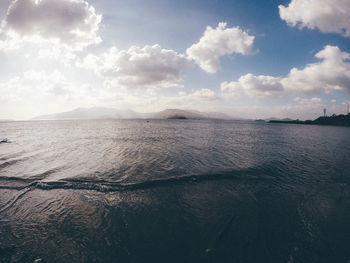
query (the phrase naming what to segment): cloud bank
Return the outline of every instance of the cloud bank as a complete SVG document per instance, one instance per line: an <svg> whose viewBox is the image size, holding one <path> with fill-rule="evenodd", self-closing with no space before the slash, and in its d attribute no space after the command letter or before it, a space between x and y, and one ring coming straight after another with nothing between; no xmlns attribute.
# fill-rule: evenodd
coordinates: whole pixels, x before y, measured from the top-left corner
<svg viewBox="0 0 350 263"><path fill-rule="evenodd" d="M58 71L48 72L29 70L24 72L20 75L12 78L5 82L0 83L0 89L2 92L0 96L0 101L4 101L8 102L13 101L18 103L20 102L29 100L34 101L39 101L43 98L48 98L48 96L54 96L49 99L61 97L64 98L71 95L75 90L73 84L68 81L61 72Z"/></svg>
<svg viewBox="0 0 350 263"><path fill-rule="evenodd" d="M255 76L250 73L240 77L238 81L224 82L221 85L221 90L232 94L243 93L249 96L276 97L283 95L285 93L296 92L294 93L313 94L324 92L328 93L335 90L344 90L350 92L350 62L348 61L350 58L350 53L343 52L336 46L330 46L328 45L314 56L322 61L310 64L302 69L292 68L286 77L278 77L259 75L261 76Z"/></svg>
<svg viewBox="0 0 350 263"><path fill-rule="evenodd" d="M318 29L324 33L335 33L340 34L345 37L350 37L350 1L346 0L292 0L287 7L279 4L279 12L281 19L285 20L290 26L297 26L300 28Z"/></svg>
<svg viewBox="0 0 350 263"><path fill-rule="evenodd" d="M181 92L179 92L179 97L181 100L184 99L195 101L212 101L219 100L220 98L219 94L210 89L204 88L195 91L191 93Z"/></svg>
<svg viewBox="0 0 350 263"><path fill-rule="evenodd" d="M250 36L249 34L238 27L226 28L227 24L222 22L218 24L218 25L215 29L209 26L206 29L202 37L199 42L193 45L186 51L189 58L194 60L203 70L209 73L213 73L217 72L220 68L220 57L226 55L235 54L233 53L239 54L246 55L251 53L254 41L254 36Z"/></svg>

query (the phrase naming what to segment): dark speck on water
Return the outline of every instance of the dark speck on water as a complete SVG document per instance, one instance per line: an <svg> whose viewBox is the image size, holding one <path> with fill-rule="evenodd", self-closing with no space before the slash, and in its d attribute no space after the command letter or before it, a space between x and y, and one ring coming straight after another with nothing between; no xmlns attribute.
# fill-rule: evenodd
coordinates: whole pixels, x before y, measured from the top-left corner
<svg viewBox="0 0 350 263"><path fill-rule="evenodd" d="M5 139L0 140L0 144L3 143L8 143L9 142L7 138L3 138Z"/></svg>
<svg viewBox="0 0 350 263"><path fill-rule="evenodd" d="M350 129L345 127L274 124L258 122L177 119L173 120L152 120L152 126L145 120L45 121L0 123L0 136L11 138L11 143L0 144L0 262L202 262L286 262L350 262Z"/></svg>

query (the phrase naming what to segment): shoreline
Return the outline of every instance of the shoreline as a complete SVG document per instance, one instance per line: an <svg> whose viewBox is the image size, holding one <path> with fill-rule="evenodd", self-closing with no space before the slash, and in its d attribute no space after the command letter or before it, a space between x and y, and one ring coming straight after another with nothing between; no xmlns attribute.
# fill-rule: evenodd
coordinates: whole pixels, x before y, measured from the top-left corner
<svg viewBox="0 0 350 263"><path fill-rule="evenodd" d="M336 115L320 117L314 120L310 120L302 121L297 119L297 120L286 121L282 120L270 120L269 123L274 123L295 124L312 125L331 126L335 126L350 127L350 114L346 114L348 115Z"/></svg>

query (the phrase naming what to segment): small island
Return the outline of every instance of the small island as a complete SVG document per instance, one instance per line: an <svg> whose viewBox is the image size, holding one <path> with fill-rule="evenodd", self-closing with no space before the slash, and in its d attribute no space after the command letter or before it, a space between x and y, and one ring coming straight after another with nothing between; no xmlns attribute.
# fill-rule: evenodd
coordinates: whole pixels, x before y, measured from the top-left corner
<svg viewBox="0 0 350 263"><path fill-rule="evenodd" d="M173 115L166 118L169 119L182 119L180 120L189 119L187 117L180 115Z"/></svg>
<svg viewBox="0 0 350 263"><path fill-rule="evenodd" d="M333 114L332 116L322 116L314 120L309 120L303 121L296 119L298 120L287 120L289 121L283 120L270 120L269 123L280 123L297 124L316 125L324 125L339 126L343 126L350 127L350 114L345 115L343 114L337 115Z"/></svg>

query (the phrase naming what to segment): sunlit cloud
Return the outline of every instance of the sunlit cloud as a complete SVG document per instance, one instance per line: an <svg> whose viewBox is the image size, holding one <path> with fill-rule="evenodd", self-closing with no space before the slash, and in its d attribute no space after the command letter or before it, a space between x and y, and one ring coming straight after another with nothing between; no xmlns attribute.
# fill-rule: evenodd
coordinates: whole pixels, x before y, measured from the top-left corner
<svg viewBox="0 0 350 263"><path fill-rule="evenodd" d="M39 72L33 70L29 70L18 76L16 76L3 83L0 83L0 89L2 94L10 94L14 95L13 99L17 101L26 100L39 100L50 95L54 95L55 98L60 96L64 97L69 96L73 93L74 89L73 84L68 81L60 72L56 71L48 73L43 71Z"/></svg>
<svg viewBox="0 0 350 263"><path fill-rule="evenodd" d="M176 87L182 82L181 74L184 69L190 66L190 61L183 55L176 52L177 51L162 48L158 45L139 47L133 46L126 50L119 50L115 47L110 48L108 51L99 56L90 54L83 59L83 62L78 64L79 66L92 69L111 86L118 88L147 88L170 87Z"/></svg>
<svg viewBox="0 0 350 263"><path fill-rule="evenodd" d="M338 33L345 37L350 37L350 1L346 0L292 0L288 6L279 5L279 12L281 19L285 20L290 26L297 26L301 28L317 29L324 33Z"/></svg>
<svg viewBox="0 0 350 263"><path fill-rule="evenodd" d="M6 16L1 24L0 50L11 50L23 47L27 44L33 44L41 46L58 46L67 50L74 51L81 50L86 47L93 44L97 44L102 41L98 33L102 16L96 13L96 9L87 2L83 0L42 0L38 1L32 0L14 0L9 7Z"/></svg>
<svg viewBox="0 0 350 263"><path fill-rule="evenodd" d="M319 52L314 56L322 61L310 64L301 69L292 68L286 77L278 77L259 75L261 76L255 76L250 73L240 77L238 81L224 82L221 85L221 91L229 93L238 94L242 93L251 96L260 96L264 97L275 96L280 96L286 93L316 94L322 92L329 93L335 90L342 90L350 92L350 62L347 61L350 57L350 54L346 52L342 52L337 46L325 46L324 49Z"/></svg>
<svg viewBox="0 0 350 263"><path fill-rule="evenodd" d="M261 76L255 76L249 73L239 78L238 81L229 82L225 82L221 83L221 90L224 92L240 95L238 94L242 92L250 96L261 96L265 97L266 96L277 97L282 94L284 89L281 83L281 78L277 77L267 76L259 75Z"/></svg>
<svg viewBox="0 0 350 263"><path fill-rule="evenodd" d="M209 26L206 29L203 35L198 43L194 44L186 51L189 57L195 61L203 70L209 73L213 73L217 72L220 68L220 57L227 55L236 54L246 55L251 53L255 37L250 35L238 27L226 28L227 24L222 22L221 21L215 29Z"/></svg>

